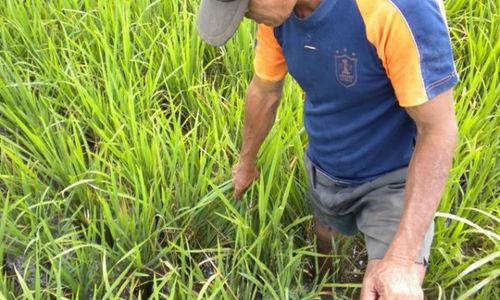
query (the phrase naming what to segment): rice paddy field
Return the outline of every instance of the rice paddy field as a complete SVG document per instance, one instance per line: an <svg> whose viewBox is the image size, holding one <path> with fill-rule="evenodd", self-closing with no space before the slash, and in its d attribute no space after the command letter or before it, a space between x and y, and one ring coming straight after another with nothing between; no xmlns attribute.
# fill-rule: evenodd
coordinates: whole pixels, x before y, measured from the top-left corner
<svg viewBox="0 0 500 300"><path fill-rule="evenodd" d="M232 199L231 168L238 161L245 92L252 75L254 24L246 20L234 38L223 48L211 48L198 38L195 23L198 1L178 0L127 0L117 1L79 0L0 0L0 299L317 299L322 286L334 288L337 299L355 299L359 293L366 256L360 237L352 238L334 258L337 272L328 282L313 275L317 258L311 218L305 199L306 180L302 157L307 140L302 123L302 91L288 78L276 123L259 154L260 177L240 202ZM450 179L436 217L436 234L424 288L427 299L500 299L500 177L499 151L500 47L499 2L492 0L449 0L445 2L460 82L454 89L460 138Z"/></svg>

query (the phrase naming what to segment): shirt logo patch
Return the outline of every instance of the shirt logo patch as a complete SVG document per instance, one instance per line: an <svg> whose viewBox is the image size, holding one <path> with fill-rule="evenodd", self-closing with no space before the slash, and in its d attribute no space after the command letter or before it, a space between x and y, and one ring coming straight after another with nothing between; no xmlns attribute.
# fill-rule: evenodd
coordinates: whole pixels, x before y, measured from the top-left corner
<svg viewBox="0 0 500 300"><path fill-rule="evenodd" d="M355 53L348 53L347 49L343 49L343 53L338 50L336 51L335 60L335 64L336 78L339 83L346 88L349 88L355 85L357 81L357 66L358 60Z"/></svg>

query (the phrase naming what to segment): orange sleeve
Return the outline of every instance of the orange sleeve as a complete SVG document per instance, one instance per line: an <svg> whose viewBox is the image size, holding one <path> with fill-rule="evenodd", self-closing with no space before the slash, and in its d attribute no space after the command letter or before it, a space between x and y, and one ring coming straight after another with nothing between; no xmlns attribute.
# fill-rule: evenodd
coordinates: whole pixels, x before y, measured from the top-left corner
<svg viewBox="0 0 500 300"><path fill-rule="evenodd" d="M451 87L455 80L456 71L453 66L453 61L445 17L441 7L436 6L441 0L412 1L374 0L356 0L365 23L367 38L375 47L393 87L400 106L416 106L429 100L437 93L444 89Z"/></svg>
<svg viewBox="0 0 500 300"><path fill-rule="evenodd" d="M288 71L287 65L281 48L274 35L274 28L259 23L257 29L254 64L255 74L260 78L269 81L278 81L283 79L286 75Z"/></svg>
<svg viewBox="0 0 500 300"><path fill-rule="evenodd" d="M424 83L421 75L419 57L414 40L408 26L396 7L389 1L385 0L381 1L362 0L358 0L358 5L366 25L368 40L376 47L378 55L394 88L396 96L401 106L409 106L421 104L428 100L425 93Z"/></svg>

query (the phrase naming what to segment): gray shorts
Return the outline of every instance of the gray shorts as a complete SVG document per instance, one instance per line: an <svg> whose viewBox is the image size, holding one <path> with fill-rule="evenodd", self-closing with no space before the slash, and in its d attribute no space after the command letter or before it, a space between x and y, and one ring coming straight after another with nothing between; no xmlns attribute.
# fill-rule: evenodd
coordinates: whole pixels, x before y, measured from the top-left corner
<svg viewBox="0 0 500 300"><path fill-rule="evenodd" d="M407 168L399 169L388 173L368 182L355 186L351 186L334 180L313 164L305 154L305 161L308 177L308 201L314 217L326 226L346 235L353 235L359 232L363 232L369 259L382 259L386 252L398 228L403 208L404 196ZM434 231L434 223L433 221L425 236L417 262L427 265Z"/></svg>

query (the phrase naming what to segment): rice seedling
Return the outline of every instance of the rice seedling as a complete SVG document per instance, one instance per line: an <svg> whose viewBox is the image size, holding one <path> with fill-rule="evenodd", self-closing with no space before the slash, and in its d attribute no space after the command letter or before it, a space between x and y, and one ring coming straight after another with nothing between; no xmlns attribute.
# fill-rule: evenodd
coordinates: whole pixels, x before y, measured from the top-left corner
<svg viewBox="0 0 500 300"><path fill-rule="evenodd" d="M240 202L231 198L230 170L238 158L242 127L243 99L252 71L254 24L246 20L237 34L224 48L214 49L203 43L196 34L195 19L198 1L181 1L3 0L0 13L0 299L260 299L316 299L323 284L335 288L337 299L351 299L359 292L361 275L366 258L356 237L334 259L337 266L336 282L321 282L313 273L316 257L311 221L305 200L305 170L301 159L307 140L302 124L302 91L288 79L276 123L259 155L260 178ZM450 180L436 218L436 233L424 292L432 299L497 299L500 291L499 146L500 51L498 3L491 0L479 1L447 0L446 5L460 82L454 90L461 137Z"/></svg>

